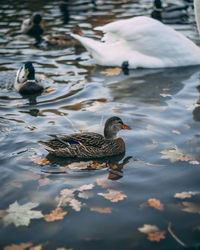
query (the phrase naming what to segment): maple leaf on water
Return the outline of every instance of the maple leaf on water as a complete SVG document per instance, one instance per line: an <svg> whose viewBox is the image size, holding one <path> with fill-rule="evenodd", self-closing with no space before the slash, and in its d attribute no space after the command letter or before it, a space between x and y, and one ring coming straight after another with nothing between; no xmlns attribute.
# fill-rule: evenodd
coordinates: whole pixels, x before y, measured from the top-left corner
<svg viewBox="0 0 200 250"><path fill-rule="evenodd" d="M17 201L13 202L15 203L9 205L9 207L6 211L7 214L4 218L3 216L3 221L5 225L8 225L12 223L15 224L16 227L21 226L27 226L30 224L30 220L33 219L39 219L44 217L41 211L31 210L34 208L38 206L39 204L37 203L29 202L23 205L19 205Z"/></svg>
<svg viewBox="0 0 200 250"><path fill-rule="evenodd" d="M6 246L2 249L5 250L24 250L32 246L34 244L32 242L28 242L26 243L22 243L18 245L14 244L13 244L9 246Z"/></svg>
<svg viewBox="0 0 200 250"><path fill-rule="evenodd" d="M160 202L161 201L153 198L149 199L148 200L148 204L149 206L158 210L162 211L164 208L163 204Z"/></svg>
<svg viewBox="0 0 200 250"><path fill-rule="evenodd" d="M185 199L186 198L190 198L195 195L200 194L200 192L189 191L187 192L176 193L174 196L174 198Z"/></svg>
<svg viewBox="0 0 200 250"><path fill-rule="evenodd" d="M171 161L169 162L183 161L190 162L188 163L194 164L195 159L194 158L193 156L184 154L177 146L175 146L170 149L168 149L161 151L162 156L160 157L163 159L168 159ZM199 164L199 162L196 162L196 164Z"/></svg>
<svg viewBox="0 0 200 250"><path fill-rule="evenodd" d="M100 213L104 213L109 214L107 213L112 213L112 208L108 207L103 208L101 207L93 207L89 209L91 210L89 211L92 211Z"/></svg>
<svg viewBox="0 0 200 250"><path fill-rule="evenodd" d="M81 209L82 203L76 199L71 199L69 204L75 211L79 212Z"/></svg>
<svg viewBox="0 0 200 250"><path fill-rule="evenodd" d="M64 211L61 207L60 207L56 208L57 209L51 211L50 214L49 214L44 215L44 217L45 221L50 222L63 219L64 217L67 213L68 212Z"/></svg>
<svg viewBox="0 0 200 250"><path fill-rule="evenodd" d="M188 202L184 201L186 202L182 202L183 206L184 206L186 207L182 209L183 211L191 213L199 213L200 215L200 205L196 204L192 202Z"/></svg>
<svg viewBox="0 0 200 250"><path fill-rule="evenodd" d="M113 68L108 68L104 71L99 72L102 74L106 74L108 76L119 75L121 71L121 68L117 67Z"/></svg>
<svg viewBox="0 0 200 250"><path fill-rule="evenodd" d="M155 242L159 242L160 240L165 239L165 231L160 231L158 227L155 225L144 224L143 227L137 229L142 233L147 234L148 241L149 240Z"/></svg>
<svg viewBox="0 0 200 250"><path fill-rule="evenodd" d="M111 201L112 202L117 202L126 198L128 196L126 195L121 192L116 190L108 189L108 191L107 189L108 193L98 193L98 195L102 196L106 199Z"/></svg>

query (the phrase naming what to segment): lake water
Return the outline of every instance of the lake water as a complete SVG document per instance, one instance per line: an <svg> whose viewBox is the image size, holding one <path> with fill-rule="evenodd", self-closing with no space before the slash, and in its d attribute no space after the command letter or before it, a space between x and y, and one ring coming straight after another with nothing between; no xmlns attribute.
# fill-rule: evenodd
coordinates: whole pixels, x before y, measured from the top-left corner
<svg viewBox="0 0 200 250"><path fill-rule="evenodd" d="M160 69L148 70L144 69L130 70L128 75L115 70L113 75L106 74L106 68L98 66L81 45L60 46L48 48L36 47L34 38L19 33L21 21L36 11L40 11L43 17L43 26L46 34L69 34L75 24L79 24L86 36L100 38L101 34L93 31L94 27L116 20L137 15L149 15L152 4L149 0L133 1L99 0L95 10L91 4L70 8L70 22L65 19L60 10L58 1L39 0L27 1L2 0L0 8L0 161L0 181L1 185L0 200L0 249L7 249L27 249L138 249L194 249L199 249L200 239L200 153L200 66L169 69ZM119 116L128 125L132 126L133 130L122 131L118 134L124 139L126 146L125 155L106 163L93 161L80 163L57 159L44 160L48 153L38 144L38 140L49 140L48 134L88 131L103 133L104 121L111 116ZM47 91L37 98L37 104L30 105L29 100L20 96L12 87L17 69L26 61L32 61L37 75L47 87ZM194 22L193 10L190 9L191 17L188 24L172 26L197 43L200 42Z"/></svg>

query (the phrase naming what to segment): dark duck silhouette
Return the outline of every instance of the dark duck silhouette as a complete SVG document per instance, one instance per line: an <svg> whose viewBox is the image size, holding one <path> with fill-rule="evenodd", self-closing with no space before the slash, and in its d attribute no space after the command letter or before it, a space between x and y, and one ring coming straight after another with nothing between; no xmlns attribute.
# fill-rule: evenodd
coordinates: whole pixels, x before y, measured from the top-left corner
<svg viewBox="0 0 200 250"><path fill-rule="evenodd" d="M40 39L43 33L43 29L40 25L42 20L42 17L40 13L33 13L32 17L27 19L23 21L21 28L21 32L25 34L29 35L36 38L38 40Z"/></svg>
<svg viewBox="0 0 200 250"><path fill-rule="evenodd" d="M189 6L187 3L187 5L179 6L171 6L163 8L162 5L162 1L160 0L154 0L154 9L151 14L151 17L165 23L172 24L179 24L187 22L189 17L187 11L187 10Z"/></svg>
<svg viewBox="0 0 200 250"><path fill-rule="evenodd" d="M125 144L122 138L117 138L117 133L122 129L130 129L132 128L124 124L122 120L118 117L111 117L106 121L104 129L104 136L97 133L90 132L78 133L67 135L63 134L59 135L50 135L53 139L46 142L40 140L39 142L49 153L58 157L65 157L86 159L107 157L121 154L125 152Z"/></svg>
<svg viewBox="0 0 200 250"><path fill-rule="evenodd" d="M35 70L31 62L26 62L17 72L17 73L14 85L15 90L21 94L22 96L37 95L41 94L43 92L44 88L40 82L39 84L39 81L35 79Z"/></svg>

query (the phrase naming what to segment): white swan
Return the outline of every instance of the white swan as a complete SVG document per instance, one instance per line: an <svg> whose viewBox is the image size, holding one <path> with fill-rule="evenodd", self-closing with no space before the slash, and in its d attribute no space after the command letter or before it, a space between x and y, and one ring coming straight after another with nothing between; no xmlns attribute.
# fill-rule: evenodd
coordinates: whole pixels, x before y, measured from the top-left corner
<svg viewBox="0 0 200 250"><path fill-rule="evenodd" d="M79 40L82 44L91 54L97 63L97 64L107 66L121 66L127 60L129 68L136 68L140 67L145 68L152 68L175 67L181 66L196 65L200 64L200 48L179 32L166 25L165 25L158 21L148 17L140 16L124 20L115 21L100 27L96 27L95 30L99 30L105 33L102 42L88 38L73 34L72 35L75 39ZM198 29L200 33L200 0L194 0L195 14Z"/></svg>

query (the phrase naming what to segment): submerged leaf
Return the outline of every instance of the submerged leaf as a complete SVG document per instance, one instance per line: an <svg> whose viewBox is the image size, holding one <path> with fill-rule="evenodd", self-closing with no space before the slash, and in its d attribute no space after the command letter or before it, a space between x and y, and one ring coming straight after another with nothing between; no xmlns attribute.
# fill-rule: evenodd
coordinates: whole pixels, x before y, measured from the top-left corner
<svg viewBox="0 0 200 250"><path fill-rule="evenodd" d="M137 229L142 233L148 234L154 232L159 231L159 229L156 225L144 224L143 227Z"/></svg>
<svg viewBox="0 0 200 250"><path fill-rule="evenodd" d="M82 203L79 201L75 199L71 199L69 204L75 211L79 212L81 209Z"/></svg>
<svg viewBox="0 0 200 250"><path fill-rule="evenodd" d="M100 207L93 207L89 209L91 210L89 211L94 211L100 213L104 213L109 214L107 213L112 213L112 208L108 207L104 208Z"/></svg>
<svg viewBox="0 0 200 250"><path fill-rule="evenodd" d="M102 74L106 74L108 76L119 75L121 71L121 68L117 67L115 68L108 68L104 71L100 72Z"/></svg>
<svg viewBox="0 0 200 250"><path fill-rule="evenodd" d="M26 243L22 243L18 245L14 244L13 244L9 246L5 246L3 250L24 250L32 246L34 244L32 242L28 242Z"/></svg>
<svg viewBox="0 0 200 250"><path fill-rule="evenodd" d="M57 209L51 211L50 214L49 214L44 215L44 217L45 221L50 222L63 219L64 217L67 213L68 212L64 211L61 207L60 207L56 208Z"/></svg>
<svg viewBox="0 0 200 250"><path fill-rule="evenodd" d="M23 205L19 205L17 201L16 201L12 204L8 206L10 207L6 210L7 214L4 218L3 216L3 221L5 225L8 225L12 223L17 227L22 225L27 226L30 224L30 220L33 219L39 219L44 217L41 211L31 210L39 205L38 203L29 202Z"/></svg>
<svg viewBox="0 0 200 250"><path fill-rule="evenodd" d="M153 232L148 234L148 239L153 242L159 242L161 240L166 238L165 235L165 231L156 231L158 232Z"/></svg>
<svg viewBox="0 0 200 250"><path fill-rule="evenodd" d="M164 205L160 202L161 201L153 198L149 199L148 200L148 205L151 207L161 211L164 209L163 206Z"/></svg>
<svg viewBox="0 0 200 250"><path fill-rule="evenodd" d="M165 231L160 231L158 227L155 225L144 224L143 227L137 229L140 231L140 232L148 235L147 239L154 242L158 242L162 239L165 239Z"/></svg>
<svg viewBox="0 0 200 250"><path fill-rule="evenodd" d="M186 207L182 209L183 211L191 213L199 213L200 215L200 205L190 202L185 202L187 201L183 202L182 201L183 206L184 206Z"/></svg>
<svg viewBox="0 0 200 250"><path fill-rule="evenodd" d="M116 190L108 189L108 191L107 189L108 193L98 193L98 195L102 196L106 199L111 201L112 202L117 202L126 198L128 196L126 195L121 192Z"/></svg>
<svg viewBox="0 0 200 250"><path fill-rule="evenodd" d="M190 198L195 195L198 194L200 194L200 192L197 192L190 191L186 192L176 193L174 196L174 198L185 199L186 198Z"/></svg>

